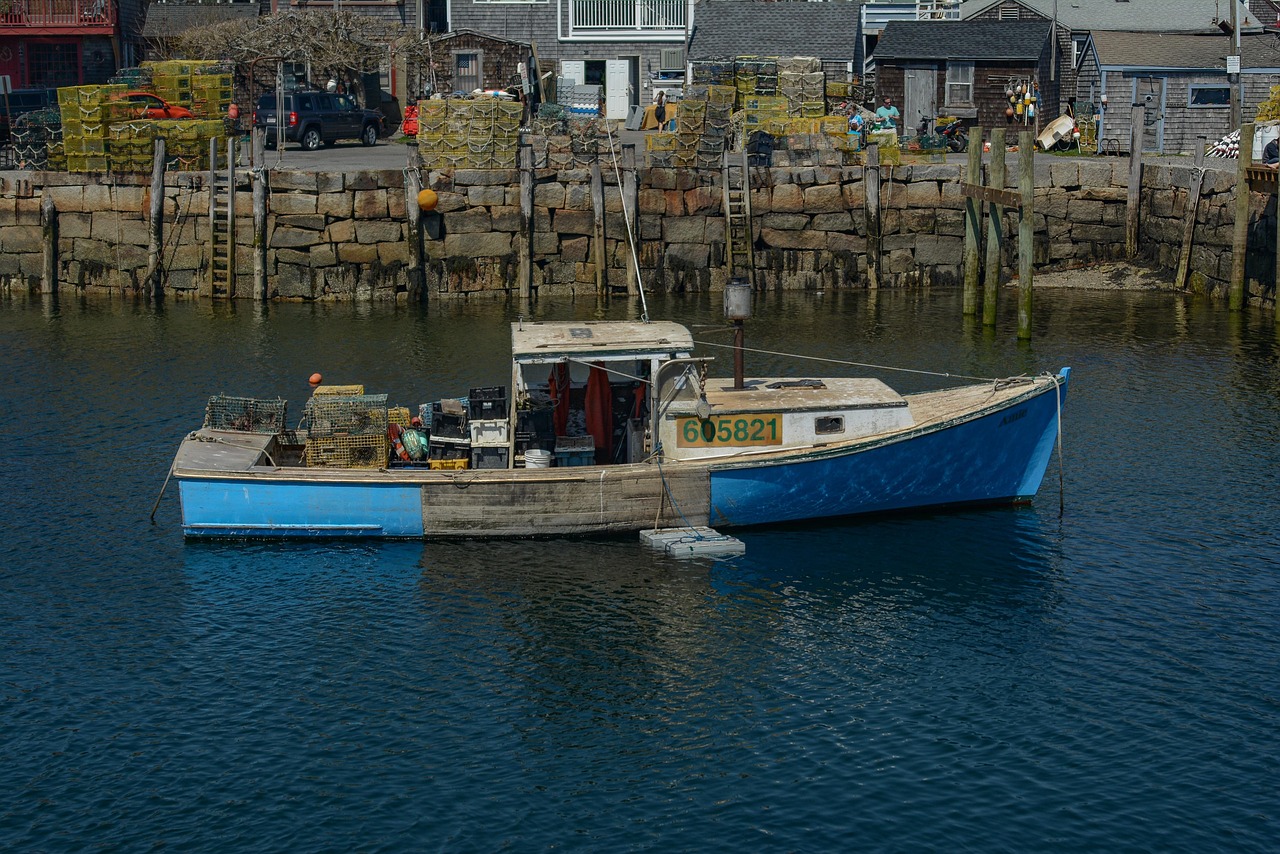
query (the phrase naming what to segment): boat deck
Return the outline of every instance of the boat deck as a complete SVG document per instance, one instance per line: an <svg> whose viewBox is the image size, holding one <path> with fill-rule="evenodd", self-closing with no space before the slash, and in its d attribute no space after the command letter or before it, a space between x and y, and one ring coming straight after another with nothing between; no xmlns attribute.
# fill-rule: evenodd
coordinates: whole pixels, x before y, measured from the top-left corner
<svg viewBox="0 0 1280 854"><path fill-rule="evenodd" d="M908 406L906 400L880 380L867 378L838 378L806 379L784 378L755 378L745 381L743 390L733 389L733 379L716 377L705 380L706 399L715 412L752 413L784 410L789 412L867 409Z"/></svg>

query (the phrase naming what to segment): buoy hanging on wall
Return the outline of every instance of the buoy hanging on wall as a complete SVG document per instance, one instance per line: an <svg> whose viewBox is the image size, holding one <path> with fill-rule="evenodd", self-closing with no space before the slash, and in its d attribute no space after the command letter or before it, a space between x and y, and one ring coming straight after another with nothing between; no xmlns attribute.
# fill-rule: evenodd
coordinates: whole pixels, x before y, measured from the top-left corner
<svg viewBox="0 0 1280 854"><path fill-rule="evenodd" d="M433 211L436 207L438 203L438 195L434 190L427 188L420 191L417 197L417 203L421 211Z"/></svg>

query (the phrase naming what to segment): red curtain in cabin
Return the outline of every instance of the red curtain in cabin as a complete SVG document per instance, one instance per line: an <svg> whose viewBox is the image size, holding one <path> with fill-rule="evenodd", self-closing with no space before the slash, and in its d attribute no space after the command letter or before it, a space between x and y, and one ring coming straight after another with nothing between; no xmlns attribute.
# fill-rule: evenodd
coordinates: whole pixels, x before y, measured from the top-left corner
<svg viewBox="0 0 1280 854"><path fill-rule="evenodd" d="M587 384L585 402L587 432L593 437L595 445L596 464L607 464L612 458L613 421L612 412L612 396L607 372L603 368L603 364L598 362L591 368Z"/></svg>
<svg viewBox="0 0 1280 854"><path fill-rule="evenodd" d="M568 363L558 363L552 370L549 376L549 391L553 406L553 424L556 437L566 435L569 416L570 398L570 375Z"/></svg>

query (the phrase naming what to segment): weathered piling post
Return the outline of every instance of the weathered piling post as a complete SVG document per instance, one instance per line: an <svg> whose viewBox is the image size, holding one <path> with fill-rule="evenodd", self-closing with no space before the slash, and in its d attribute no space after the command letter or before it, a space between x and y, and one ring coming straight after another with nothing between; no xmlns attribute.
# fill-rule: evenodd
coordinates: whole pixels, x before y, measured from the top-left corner
<svg viewBox="0 0 1280 854"><path fill-rule="evenodd" d="M217 238L218 231L217 222L217 207L218 177L217 172L218 152L217 139L212 137L209 141L209 167L207 179L208 197L208 256L209 260L208 275L208 297L213 298L217 297L216 272L218 255ZM284 145L281 141L276 147L283 151Z"/></svg>
<svg viewBox="0 0 1280 854"><path fill-rule="evenodd" d="M57 250L58 232L56 207L52 194L46 190L43 195L40 211L42 234L42 260L41 293L46 295L57 293Z"/></svg>
<svg viewBox="0 0 1280 854"><path fill-rule="evenodd" d="M1198 139L1194 157L1194 165L1191 178L1178 264L1174 281L1175 288L1186 288L1197 216L1197 212L1203 184L1205 150L1208 139L1201 135ZM1280 278L1280 264L1276 272ZM1276 221L1280 225L1280 215Z"/></svg>
<svg viewBox="0 0 1280 854"><path fill-rule="evenodd" d="M994 326L996 322L998 291L1001 279L1001 252L1004 241L1003 232L1003 207L992 201L988 206L989 216L985 264L983 304L983 322L985 326ZM1003 189L1005 185L1005 129L995 128L991 130L990 147L990 159L988 185L996 189Z"/></svg>
<svg viewBox="0 0 1280 854"><path fill-rule="evenodd" d="M407 163L405 174L405 194L406 238L408 251L407 284L407 293L409 301L414 302L420 300L423 292L422 269L421 212L419 196L422 190L420 169L421 161L417 146L408 146Z"/></svg>
<svg viewBox="0 0 1280 854"><path fill-rule="evenodd" d="M227 295L229 299L236 296L237 271L236 258L236 198L235 149L236 139L228 136L226 150L227 188L226 229L227 275Z"/></svg>
<svg viewBox="0 0 1280 854"><path fill-rule="evenodd" d="M593 235L596 291L598 296L604 296L607 284L606 267L607 254L605 250L605 207L601 169L598 158L592 162L590 169L591 185L590 191L593 214Z"/></svg>
<svg viewBox="0 0 1280 854"><path fill-rule="evenodd" d="M1126 256L1131 259L1136 257L1138 250L1139 220L1141 195L1142 153L1145 124L1145 105L1135 104L1132 112L1129 168L1126 209Z"/></svg>
<svg viewBox="0 0 1280 854"><path fill-rule="evenodd" d="M964 267L963 314L969 316L977 314L980 261L982 200L968 196L965 200L965 241L963 261ZM976 142L969 146L965 182L971 185L981 184L981 164L983 128L976 128L976 135L972 130L970 135L976 138Z"/></svg>
<svg viewBox="0 0 1280 854"><path fill-rule="evenodd" d="M164 275L162 266L164 179L166 164L166 144L164 138L160 137L155 140L150 192L149 219L148 277L146 286L150 294L159 299L163 296Z"/></svg>
<svg viewBox="0 0 1280 854"><path fill-rule="evenodd" d="M634 143L622 144L622 185L620 190L625 222L628 230L627 237L627 249L638 262L638 183L636 169L636 147ZM636 263L629 263L625 265L627 270L626 285L628 296L635 296L638 292L638 272Z"/></svg>
<svg viewBox="0 0 1280 854"><path fill-rule="evenodd" d="M1019 136L1019 190L1021 197L1019 216L1019 241L1018 245L1019 267L1018 339L1029 340L1031 336L1033 289L1034 233L1033 210L1034 186L1034 134L1030 131L1022 131Z"/></svg>
<svg viewBox="0 0 1280 854"><path fill-rule="evenodd" d="M528 302L532 297L532 282L533 278L532 247L534 228L534 194L533 147L523 142L518 148L518 163L520 171L520 232L516 238L519 264L518 279L519 295L522 302Z"/></svg>
<svg viewBox="0 0 1280 854"><path fill-rule="evenodd" d="M864 208L866 239L868 285L869 289L879 289L881 275L882 220L880 206L880 182L879 145L873 144L868 147L864 175L865 204Z"/></svg>
<svg viewBox="0 0 1280 854"><path fill-rule="evenodd" d="M266 268L267 230L267 172L264 165L265 155L265 130L260 128L255 128L252 135L250 157L253 167L251 171L253 206L253 294L255 300L264 301L268 298L268 286Z"/></svg>
<svg viewBox="0 0 1280 854"><path fill-rule="evenodd" d="M1229 284L1229 311L1239 311L1244 307L1246 292L1246 264L1250 193L1247 171L1252 164L1252 152L1255 127L1254 123L1246 123L1241 128L1235 202L1235 210L1232 251L1231 278Z"/></svg>

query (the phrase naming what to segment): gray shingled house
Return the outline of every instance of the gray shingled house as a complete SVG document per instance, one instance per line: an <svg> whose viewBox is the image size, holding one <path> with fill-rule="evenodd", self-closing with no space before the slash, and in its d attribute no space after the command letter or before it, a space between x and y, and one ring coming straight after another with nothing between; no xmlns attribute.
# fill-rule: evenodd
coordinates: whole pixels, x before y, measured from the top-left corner
<svg viewBox="0 0 1280 854"><path fill-rule="evenodd" d="M1030 84L1039 86L1038 112L1041 122L1056 118L1060 103L1058 85L1050 73L1052 25L1046 21L961 21L895 21L887 25L874 50L877 101L891 96L903 115L900 127L911 133L924 121L943 115L957 116L968 126L994 127L1010 125L1020 129L1035 129L1035 121L1007 120L1006 109L1010 106L1006 90Z"/></svg>
<svg viewBox="0 0 1280 854"><path fill-rule="evenodd" d="M1079 70L1077 90L1082 109L1098 116L1099 152L1129 150L1134 104L1144 104L1144 151L1159 153L1192 153L1200 135L1212 142L1232 130L1230 118L1230 88L1225 66L1227 53L1233 46L1223 35L1094 31L1086 41ZM1247 119L1255 114L1259 103L1268 99L1271 87L1280 83L1280 37L1273 33L1242 34L1241 49L1242 113Z"/></svg>
<svg viewBox="0 0 1280 854"><path fill-rule="evenodd" d="M861 69L861 57L857 56L860 2L840 2L782 3L753 0L705 0L696 6L695 21L688 40L689 61L722 60L744 55L785 57L806 56L820 58L828 75L839 75L841 79Z"/></svg>

